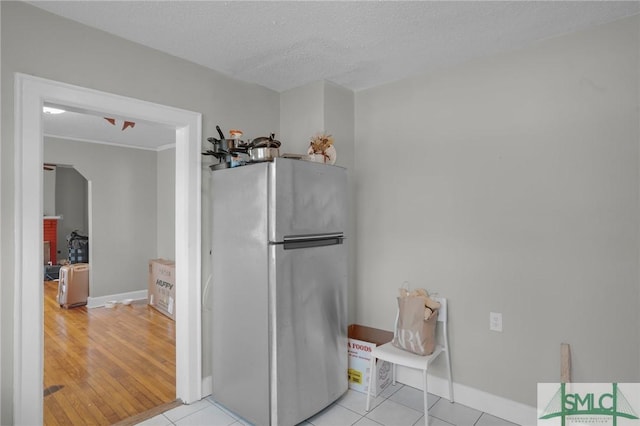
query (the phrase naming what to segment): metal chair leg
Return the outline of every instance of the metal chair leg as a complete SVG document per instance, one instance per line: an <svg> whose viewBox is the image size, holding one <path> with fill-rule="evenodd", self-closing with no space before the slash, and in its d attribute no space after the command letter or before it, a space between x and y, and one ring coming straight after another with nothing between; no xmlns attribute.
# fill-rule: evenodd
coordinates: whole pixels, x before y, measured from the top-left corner
<svg viewBox="0 0 640 426"><path fill-rule="evenodd" d="M392 364L392 385L395 386L396 384L396 364Z"/></svg>
<svg viewBox="0 0 640 426"><path fill-rule="evenodd" d="M427 388L428 390L427 383L427 369L423 370L423 386L424 392L423 390L424 408L424 414L425 426L429 426L428 411L428 393Z"/></svg>
<svg viewBox="0 0 640 426"><path fill-rule="evenodd" d="M454 402L453 392L452 371L451 366L450 357L448 349L447 348L446 355L446 359L448 375L449 385L449 398L450 404Z"/></svg>

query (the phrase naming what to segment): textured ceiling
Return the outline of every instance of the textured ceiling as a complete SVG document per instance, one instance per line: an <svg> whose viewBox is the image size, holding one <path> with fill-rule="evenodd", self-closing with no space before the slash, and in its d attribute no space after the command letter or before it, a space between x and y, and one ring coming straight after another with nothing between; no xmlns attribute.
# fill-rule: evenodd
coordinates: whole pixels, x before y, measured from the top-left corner
<svg viewBox="0 0 640 426"><path fill-rule="evenodd" d="M517 49L540 40L580 30L640 12L639 1L548 1L544 2L522 1L365 1L288 1L45 1L28 3L51 12L218 71L233 78L282 91L320 80L327 80L356 91L492 54Z"/></svg>
<svg viewBox="0 0 640 426"><path fill-rule="evenodd" d="M320 80L327 80L355 91L365 89L484 56L517 49L541 40L580 30L640 12L640 1L547 1L543 2L523 1L286 1L37 1L28 3L48 11L218 71L233 78L282 91ZM146 127L145 122L123 132L100 118L79 114L63 114L45 117L45 134L81 140L152 149L168 145L175 137L172 129Z"/></svg>

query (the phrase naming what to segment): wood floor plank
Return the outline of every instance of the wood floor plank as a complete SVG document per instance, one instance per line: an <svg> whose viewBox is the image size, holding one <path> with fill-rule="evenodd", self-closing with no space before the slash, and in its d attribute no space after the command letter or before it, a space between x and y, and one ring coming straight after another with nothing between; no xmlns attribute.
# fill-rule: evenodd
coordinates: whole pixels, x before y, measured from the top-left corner
<svg viewBox="0 0 640 426"><path fill-rule="evenodd" d="M116 419L121 419L129 417L128 411L123 406L118 397L112 397L119 391L98 377L93 377L90 382L91 387L94 394L98 395L96 402L106 418L110 420L110 424L118 420Z"/></svg>
<svg viewBox="0 0 640 426"><path fill-rule="evenodd" d="M126 421L133 416L148 412L156 407L175 402L175 322L143 303L134 303L129 306L119 305L112 309L79 307L71 309L62 309L56 304L57 282L45 282L45 313L44 336L45 341L44 402L44 421L47 426L86 424L106 425Z"/></svg>
<svg viewBox="0 0 640 426"><path fill-rule="evenodd" d="M74 395L68 392L66 394L58 392L57 393L49 397L53 397L64 411L66 417L72 425L79 424L83 424L90 416L80 414L76 409L77 404L74 404Z"/></svg>
<svg viewBox="0 0 640 426"><path fill-rule="evenodd" d="M104 424L109 422L109 415L107 415L98 407L106 406L108 405L102 403L104 397L94 393L87 392L87 390L84 383L80 382L71 384L64 394L72 403L77 412L88 419L85 422L93 424ZM113 415L113 410L108 410L107 413Z"/></svg>
<svg viewBox="0 0 640 426"><path fill-rule="evenodd" d="M88 383L84 382L83 383L79 383L77 388L74 388L74 391L81 392L87 402L87 409L91 411L94 417L98 421L94 424L100 424L111 423L110 419L114 419L118 417L110 404L104 402L105 395L98 394Z"/></svg>
<svg viewBox="0 0 640 426"><path fill-rule="evenodd" d="M62 425L66 425L71 424L71 420L67 416L63 408L58 403L56 399L52 397L54 395L49 395L47 402L44 406L44 417L48 420L47 424L53 426Z"/></svg>

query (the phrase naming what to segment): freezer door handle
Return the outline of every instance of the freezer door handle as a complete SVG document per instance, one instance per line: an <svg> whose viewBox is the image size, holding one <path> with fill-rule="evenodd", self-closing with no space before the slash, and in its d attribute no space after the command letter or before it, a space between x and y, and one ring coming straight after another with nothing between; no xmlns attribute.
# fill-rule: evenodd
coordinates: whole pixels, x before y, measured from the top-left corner
<svg viewBox="0 0 640 426"><path fill-rule="evenodd" d="M300 236L284 237L284 241L282 242L284 250L302 249L305 248L338 245L343 243L344 238L344 234L340 233L333 233L327 234Z"/></svg>

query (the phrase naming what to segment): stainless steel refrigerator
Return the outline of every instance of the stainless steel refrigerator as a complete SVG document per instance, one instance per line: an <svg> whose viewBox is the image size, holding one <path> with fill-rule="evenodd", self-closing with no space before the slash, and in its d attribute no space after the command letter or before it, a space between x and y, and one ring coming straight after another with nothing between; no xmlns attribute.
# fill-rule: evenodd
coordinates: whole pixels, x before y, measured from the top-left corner
<svg viewBox="0 0 640 426"><path fill-rule="evenodd" d="M212 386L214 399L245 419L257 425L287 426L299 423L325 408L347 391L347 253L345 233L347 221L347 176L345 168L291 159L277 158L273 161L212 172L212 339L213 345Z"/></svg>

